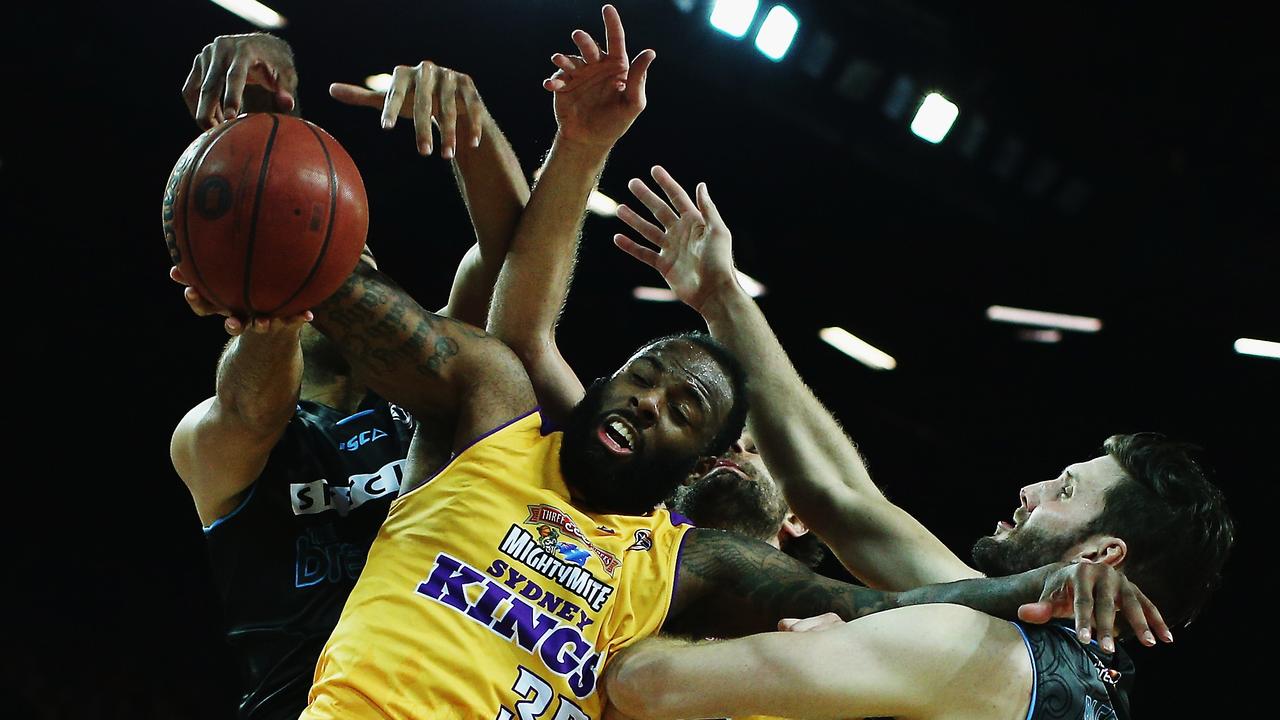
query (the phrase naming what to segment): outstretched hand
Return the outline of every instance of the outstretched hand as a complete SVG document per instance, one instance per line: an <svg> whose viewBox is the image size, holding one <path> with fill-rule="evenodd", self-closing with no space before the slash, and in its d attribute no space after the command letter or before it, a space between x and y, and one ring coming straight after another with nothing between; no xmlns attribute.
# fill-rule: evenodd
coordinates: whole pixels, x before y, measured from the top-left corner
<svg viewBox="0 0 1280 720"><path fill-rule="evenodd" d="M561 137L569 141L609 148L625 133L646 105L645 86L647 72L657 53L650 49L643 50L633 61L628 59L624 30L617 10L611 5L605 5L602 10L606 33L605 47L601 49L591 35L582 30L576 30L570 35L581 55L554 54L550 59L559 69L543 83L543 87L554 94L553 106Z"/></svg>
<svg viewBox="0 0 1280 720"><path fill-rule="evenodd" d="M1139 588L1113 567L1104 563L1078 562L1044 568L1043 592L1038 602L1023 604L1018 611L1019 619L1031 623L1044 623L1053 618L1074 618L1079 641L1089 643L1096 632L1102 650L1113 653L1115 619L1117 612L1121 612L1134 634L1146 646L1156 645L1156 635L1164 642L1172 642L1172 635L1160 612Z"/></svg>
<svg viewBox="0 0 1280 720"><path fill-rule="evenodd" d="M391 88L387 91L376 91L345 83L335 83L330 86L330 96L344 104L382 109L381 124L383 129L393 129L398 117L413 118L417 148L421 155L429 155L433 152L432 121L438 123L441 139L441 158L450 159L455 155L460 133L465 146L478 147L488 113L471 76L425 60L414 66L397 65L393 71Z"/></svg>
<svg viewBox="0 0 1280 720"><path fill-rule="evenodd" d="M261 86L271 93L274 109L283 112L292 111L296 104L297 73L290 48L283 40L265 33L220 36L204 47L194 60L192 68L184 84L182 93L190 113L202 129L208 129L241 113L245 85Z"/></svg>
<svg viewBox="0 0 1280 720"><path fill-rule="evenodd" d="M224 317L224 330L233 338L248 332L259 335L275 334L287 331L298 332L302 325L313 320L313 314L309 310L288 318L272 318L268 317L244 318L238 317L229 309L218 305L200 294L185 278L177 266L170 269L170 278L184 286L184 298L193 312L202 317L218 315Z"/></svg>
<svg viewBox="0 0 1280 720"><path fill-rule="evenodd" d="M731 234L710 197L706 184L700 182L696 189L696 203L663 167L654 166L652 176L667 197L666 202L639 179L632 179L627 187L652 213L659 225L653 224L625 205L618 206L618 217L659 250L653 250L622 234L614 235L615 244L633 257L658 271L679 299L696 311L701 312L706 302L719 292L738 283L732 257Z"/></svg>

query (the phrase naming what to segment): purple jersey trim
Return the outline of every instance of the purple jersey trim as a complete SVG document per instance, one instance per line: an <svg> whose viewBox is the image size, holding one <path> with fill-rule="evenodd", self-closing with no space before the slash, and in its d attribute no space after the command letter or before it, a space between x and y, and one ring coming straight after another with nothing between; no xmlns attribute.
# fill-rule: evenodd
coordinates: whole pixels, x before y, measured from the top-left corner
<svg viewBox="0 0 1280 720"><path fill-rule="evenodd" d="M433 473L412 490L396 499L398 501L415 493L427 485L438 476L447 470L468 450L494 434L540 411L540 406L535 406L533 409L511 419L473 439L456 452L452 456L446 464Z"/></svg>
<svg viewBox="0 0 1280 720"><path fill-rule="evenodd" d="M671 523L674 527L678 527L682 525L688 525L692 527L696 527L696 524L694 523L686 517L679 513L674 511L668 511L669 513Z"/></svg>
<svg viewBox="0 0 1280 720"><path fill-rule="evenodd" d="M1039 680L1038 669L1036 663L1035 655L1030 641L1023 627L1017 623L1011 623L1015 628L1023 640L1027 650L1029 659L1032 667L1033 679L1030 702L1026 720L1032 720L1036 709L1037 695Z"/></svg>

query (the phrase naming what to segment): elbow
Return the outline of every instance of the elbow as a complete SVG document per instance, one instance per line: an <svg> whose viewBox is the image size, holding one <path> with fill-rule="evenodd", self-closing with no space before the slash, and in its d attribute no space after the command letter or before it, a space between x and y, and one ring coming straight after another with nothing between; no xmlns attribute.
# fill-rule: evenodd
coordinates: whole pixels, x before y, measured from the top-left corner
<svg viewBox="0 0 1280 720"><path fill-rule="evenodd" d="M660 657L654 657L650 654L642 653L638 656L626 658L621 662L614 661L607 675L606 687L609 702L624 716L636 720L661 720L678 717L674 712L676 701L673 691L680 685L669 681L667 669Z"/></svg>

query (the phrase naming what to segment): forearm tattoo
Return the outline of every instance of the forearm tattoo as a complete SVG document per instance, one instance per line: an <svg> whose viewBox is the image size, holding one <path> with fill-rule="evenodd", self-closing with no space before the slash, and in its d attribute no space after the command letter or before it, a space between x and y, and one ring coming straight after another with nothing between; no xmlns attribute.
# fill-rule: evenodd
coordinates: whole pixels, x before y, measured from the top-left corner
<svg viewBox="0 0 1280 720"><path fill-rule="evenodd" d="M457 355L459 347L456 335L480 338L487 337L484 333L470 326L426 311L403 290L379 272L362 264L337 292L315 309L316 325L341 347L349 362L373 376L384 376L411 368L421 375L438 376L450 360Z"/></svg>

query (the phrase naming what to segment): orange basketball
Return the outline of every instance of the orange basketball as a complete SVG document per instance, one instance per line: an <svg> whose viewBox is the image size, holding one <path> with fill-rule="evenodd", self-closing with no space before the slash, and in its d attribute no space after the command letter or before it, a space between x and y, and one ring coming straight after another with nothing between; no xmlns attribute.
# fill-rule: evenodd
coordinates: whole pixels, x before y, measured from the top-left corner
<svg viewBox="0 0 1280 720"><path fill-rule="evenodd" d="M205 132L187 147L170 174L163 199L163 228L171 258L192 286L208 299L243 316L290 316L314 307L340 287L357 264L367 233L369 208L361 175L349 155L332 136L308 121L284 115L259 113L243 115Z"/></svg>

